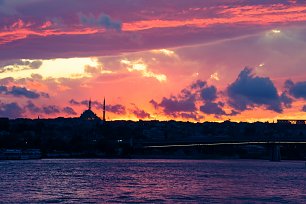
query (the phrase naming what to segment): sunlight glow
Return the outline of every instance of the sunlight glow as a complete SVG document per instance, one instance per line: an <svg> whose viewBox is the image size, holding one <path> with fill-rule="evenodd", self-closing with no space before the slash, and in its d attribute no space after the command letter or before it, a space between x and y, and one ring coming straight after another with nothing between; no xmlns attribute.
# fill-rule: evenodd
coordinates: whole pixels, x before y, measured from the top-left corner
<svg viewBox="0 0 306 204"><path fill-rule="evenodd" d="M171 56L175 55L175 52L171 50L165 49L160 49L158 50L152 50L153 53L158 53L163 54L167 56Z"/></svg>
<svg viewBox="0 0 306 204"><path fill-rule="evenodd" d="M97 61L91 58L70 58L68 59L63 59L45 60L41 70L40 74L44 76L56 77L71 77L78 78L83 76L84 74L84 68L86 65L93 66L93 67L98 66Z"/></svg>
<svg viewBox="0 0 306 204"><path fill-rule="evenodd" d="M5 66L9 69L14 69L14 72L6 72L0 73L0 77L8 77L21 78L30 77L34 74L38 74L45 78L51 77L54 78L68 77L69 78L81 78L89 75L84 73L84 66L90 66L94 67L99 66L97 61L92 58L68 58L66 59L60 58L56 59L44 60L38 60L41 62L41 66L38 68L27 68L28 64L34 62L35 60L20 59L24 65L16 65L14 64Z"/></svg>
<svg viewBox="0 0 306 204"><path fill-rule="evenodd" d="M218 72L213 73L210 77L210 79L212 79L217 81L221 80L220 79Z"/></svg>
<svg viewBox="0 0 306 204"><path fill-rule="evenodd" d="M283 36L283 32L281 30L277 29L273 29L268 31L265 33L265 35L266 39L270 40L273 39L277 39Z"/></svg>
<svg viewBox="0 0 306 204"><path fill-rule="evenodd" d="M137 60L133 61L130 61L126 59L124 59L120 61L121 63L122 64L127 66L127 70L130 72L137 71L141 73L143 77L149 77L157 79L160 82L165 82L167 79L166 75L162 74L157 74L149 70L147 64L144 63L142 59Z"/></svg>
<svg viewBox="0 0 306 204"><path fill-rule="evenodd" d="M281 31L277 29L273 29L272 32L273 33L277 34L280 33L281 33Z"/></svg>

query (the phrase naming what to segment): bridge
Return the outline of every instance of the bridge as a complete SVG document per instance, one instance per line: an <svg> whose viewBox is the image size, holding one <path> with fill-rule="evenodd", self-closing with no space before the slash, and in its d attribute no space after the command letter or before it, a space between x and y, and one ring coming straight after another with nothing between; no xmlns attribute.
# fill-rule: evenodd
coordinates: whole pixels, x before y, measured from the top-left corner
<svg viewBox="0 0 306 204"><path fill-rule="evenodd" d="M278 118L277 123L282 124L291 124L304 125L306 124L306 120L304 119L279 119Z"/></svg>
<svg viewBox="0 0 306 204"><path fill-rule="evenodd" d="M154 142L154 141L142 143L142 148L146 149L163 148L161 149L170 148L178 148L199 147L220 146L227 146L254 145L258 145L268 147L270 152L270 160L273 161L280 161L281 159L281 153L280 149L282 145L306 145L306 141L301 139L294 139L288 140L289 139L285 140L235 140L237 141L231 140L206 140L188 141L178 140L174 141Z"/></svg>
<svg viewBox="0 0 306 204"><path fill-rule="evenodd" d="M162 143L143 143L143 148L160 148L179 147L184 147L203 146L211 146L230 145L263 145L270 144L274 145L291 144L306 144L306 141L243 141L237 142L229 141L226 141L222 142L214 142L206 143L208 142L191 143L185 142L180 142L176 144Z"/></svg>

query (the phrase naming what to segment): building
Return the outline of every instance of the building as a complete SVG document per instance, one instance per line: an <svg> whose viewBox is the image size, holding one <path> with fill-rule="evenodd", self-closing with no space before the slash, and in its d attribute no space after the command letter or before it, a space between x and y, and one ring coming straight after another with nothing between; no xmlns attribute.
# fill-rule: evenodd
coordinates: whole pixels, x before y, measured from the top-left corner
<svg viewBox="0 0 306 204"><path fill-rule="evenodd" d="M279 119L278 118L277 123L282 124L291 124L304 125L306 124L306 120L302 120L298 119L300 120L292 119Z"/></svg>
<svg viewBox="0 0 306 204"><path fill-rule="evenodd" d="M101 120L91 109L91 100L89 100L88 109L86 110L81 114L80 119L87 120Z"/></svg>
<svg viewBox="0 0 306 204"><path fill-rule="evenodd" d="M91 110L91 99L89 100L88 109L83 112L80 117L80 119L87 120L101 120L95 113ZM101 119L104 121L106 121L106 108L105 99L104 97L103 106L103 119Z"/></svg>

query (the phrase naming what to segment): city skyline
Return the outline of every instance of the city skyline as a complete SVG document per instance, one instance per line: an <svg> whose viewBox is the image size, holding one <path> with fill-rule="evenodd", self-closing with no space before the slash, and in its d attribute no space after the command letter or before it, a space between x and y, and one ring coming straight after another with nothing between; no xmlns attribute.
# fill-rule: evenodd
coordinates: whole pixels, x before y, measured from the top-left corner
<svg viewBox="0 0 306 204"><path fill-rule="evenodd" d="M298 0L281 0L255 1L251 0L205 1L162 1L126 0L110 1L56 0L30 0L26 1L10 0L0 0L0 117L17 118L21 117L34 118L79 117L88 105L88 99L91 98L93 111L102 119L102 107L104 96L108 102L106 106L107 120L178 120L199 122L228 120L237 121L272 121L283 118L306 119L306 71L305 66L306 44L306 3Z"/></svg>

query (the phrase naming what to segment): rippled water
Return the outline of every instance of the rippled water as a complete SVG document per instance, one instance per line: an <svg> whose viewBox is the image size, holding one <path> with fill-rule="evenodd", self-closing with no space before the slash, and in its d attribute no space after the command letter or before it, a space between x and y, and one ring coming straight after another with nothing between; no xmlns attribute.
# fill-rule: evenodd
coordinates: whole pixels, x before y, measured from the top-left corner
<svg viewBox="0 0 306 204"><path fill-rule="evenodd" d="M304 162L284 162L275 163L267 161L233 160L116 160L90 160L67 159L59 160L0 161L0 203L7 203L113 203L140 203L184 203L189 202L200 203L306 203L306 170Z"/></svg>

